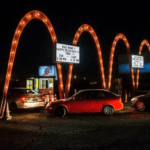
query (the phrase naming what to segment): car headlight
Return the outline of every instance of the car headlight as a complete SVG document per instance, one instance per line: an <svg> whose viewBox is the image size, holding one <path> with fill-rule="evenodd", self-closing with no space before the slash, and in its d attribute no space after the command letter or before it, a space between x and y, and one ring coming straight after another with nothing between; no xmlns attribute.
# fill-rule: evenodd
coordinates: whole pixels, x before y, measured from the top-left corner
<svg viewBox="0 0 150 150"><path fill-rule="evenodd" d="M139 99L137 98L132 98L131 101L137 101Z"/></svg>
<svg viewBox="0 0 150 150"><path fill-rule="evenodd" d="M46 107L50 107L51 104L49 103L47 103L45 107L48 108Z"/></svg>

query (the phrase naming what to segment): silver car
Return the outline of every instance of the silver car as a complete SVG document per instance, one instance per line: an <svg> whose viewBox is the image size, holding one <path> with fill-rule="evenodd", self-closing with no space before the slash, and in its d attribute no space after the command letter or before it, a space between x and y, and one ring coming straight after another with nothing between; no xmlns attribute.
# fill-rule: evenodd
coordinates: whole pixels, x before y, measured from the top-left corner
<svg viewBox="0 0 150 150"><path fill-rule="evenodd" d="M23 109L38 108L43 107L44 109L45 105L45 100L44 102L45 97L41 94L37 93L33 90L25 88L12 88L8 90L7 99L7 101L9 105L9 109L11 112L15 112L19 109Z"/></svg>

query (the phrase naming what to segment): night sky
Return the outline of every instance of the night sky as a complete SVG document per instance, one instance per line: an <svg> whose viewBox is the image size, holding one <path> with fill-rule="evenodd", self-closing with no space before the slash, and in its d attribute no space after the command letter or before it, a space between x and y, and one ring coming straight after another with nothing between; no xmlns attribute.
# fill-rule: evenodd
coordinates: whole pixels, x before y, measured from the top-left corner
<svg viewBox="0 0 150 150"><path fill-rule="evenodd" d="M105 2L107 3L97 3L91 0L92 4L87 1L83 2L71 1L68 3L64 1L58 2L59 1L53 2L29 3L21 1L18 3L13 1L8 3L2 1L0 11L1 15L0 32L0 77L5 77L11 44L14 33L17 26L19 22L24 15L30 11L34 10L38 10L44 13L50 20L54 28L57 37L58 43L62 43L71 45L75 34L78 28L83 24L88 24L93 27L99 39L101 47L105 70L105 76L108 77L108 68L109 54L111 46L115 36L119 33L123 33L127 38L129 42L131 49L131 53L136 54L138 53L138 49L142 40L146 39L150 42L150 10L148 4L137 4L126 3L122 1L119 3L115 3L113 0L113 3ZM54 65L52 57L52 41L49 33L46 27L42 21L38 20L33 20L28 23L23 32L21 36L16 55L13 69L12 73L12 77L30 77L38 75L38 67L48 65ZM94 42L89 33L84 32L79 39L78 44L80 47L81 54L80 56L81 60L79 64L74 65L73 75L76 75L81 78L86 77L90 79L98 79L100 74L97 53L96 48ZM114 76L117 76L118 69L117 58L119 54L126 54L125 44L120 40L117 45L114 58L117 60L114 63L114 70L113 72ZM69 65L64 63L62 66L64 79L66 77L67 70ZM143 52L148 51L145 45Z"/></svg>

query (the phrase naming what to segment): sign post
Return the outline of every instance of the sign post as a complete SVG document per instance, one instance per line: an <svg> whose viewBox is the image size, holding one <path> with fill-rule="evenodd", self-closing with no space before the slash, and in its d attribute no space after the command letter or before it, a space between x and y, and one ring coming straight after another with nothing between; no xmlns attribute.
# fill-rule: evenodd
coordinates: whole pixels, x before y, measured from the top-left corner
<svg viewBox="0 0 150 150"><path fill-rule="evenodd" d="M67 78L66 84L64 97L68 97L68 90L71 85L70 84L71 76L73 65L74 64L79 64L80 62L80 47L76 46L63 44L57 43L54 44L53 53L53 61L56 63L67 63L71 64L68 70L68 74L69 78ZM58 67L57 71L59 69ZM62 77L61 75L60 77Z"/></svg>
<svg viewBox="0 0 150 150"><path fill-rule="evenodd" d="M138 72L140 68L144 68L144 57L140 55L131 55L131 66L132 68L136 68L136 73L138 69ZM133 97L136 93L136 89L137 90L135 87L133 94ZM136 82L137 82L137 81L136 80Z"/></svg>

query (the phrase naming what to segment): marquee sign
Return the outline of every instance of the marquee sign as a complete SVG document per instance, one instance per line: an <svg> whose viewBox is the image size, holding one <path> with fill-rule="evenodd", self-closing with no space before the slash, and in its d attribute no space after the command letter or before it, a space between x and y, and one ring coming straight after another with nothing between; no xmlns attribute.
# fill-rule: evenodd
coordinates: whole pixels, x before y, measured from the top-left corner
<svg viewBox="0 0 150 150"><path fill-rule="evenodd" d="M144 57L143 56L135 55L131 55L131 64L132 68L144 68Z"/></svg>
<svg viewBox="0 0 150 150"><path fill-rule="evenodd" d="M80 62L80 48L77 46L68 45L64 44L56 43L54 47L54 62L58 62L69 63L79 64Z"/></svg>

